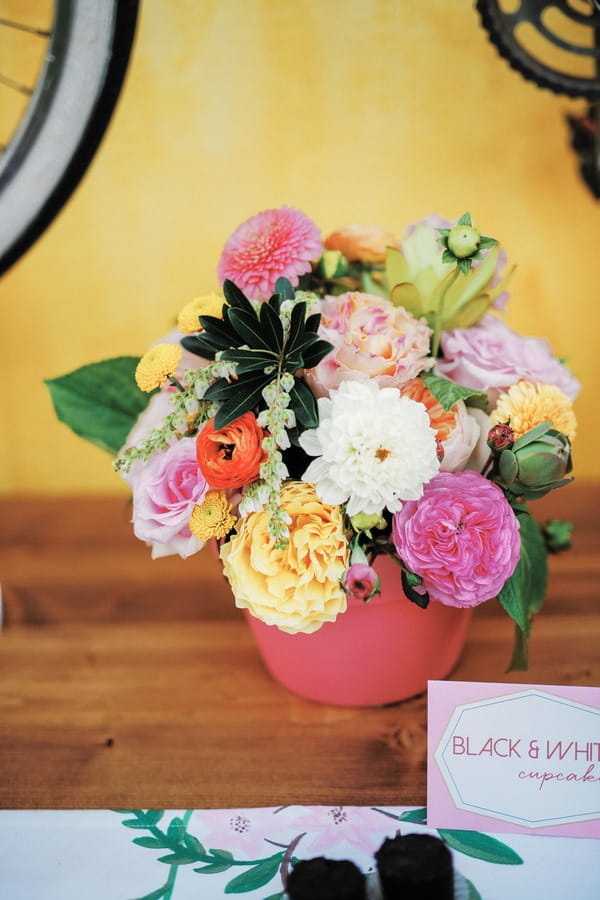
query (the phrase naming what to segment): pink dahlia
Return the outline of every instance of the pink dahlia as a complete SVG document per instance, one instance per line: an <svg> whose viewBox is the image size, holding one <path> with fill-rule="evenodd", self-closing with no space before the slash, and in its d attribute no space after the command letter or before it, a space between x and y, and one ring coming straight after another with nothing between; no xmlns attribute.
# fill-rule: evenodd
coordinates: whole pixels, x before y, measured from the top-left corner
<svg viewBox="0 0 600 900"><path fill-rule="evenodd" d="M226 278L232 281L249 297L257 300L269 297L279 276L287 278L295 287L298 283L299 276L310 271L312 261L317 260L323 249L320 231L314 222L300 210L283 206L279 209L267 210L259 213L241 224L226 242L217 270L221 284Z"/></svg>
<svg viewBox="0 0 600 900"><path fill-rule="evenodd" d="M406 502L394 516L392 534L393 542L399 556L410 570L422 577L424 587L432 599L453 607L472 607L496 596L515 569L520 555L519 523L500 488L478 473L467 470L458 473L441 472L426 485L421 500Z"/></svg>

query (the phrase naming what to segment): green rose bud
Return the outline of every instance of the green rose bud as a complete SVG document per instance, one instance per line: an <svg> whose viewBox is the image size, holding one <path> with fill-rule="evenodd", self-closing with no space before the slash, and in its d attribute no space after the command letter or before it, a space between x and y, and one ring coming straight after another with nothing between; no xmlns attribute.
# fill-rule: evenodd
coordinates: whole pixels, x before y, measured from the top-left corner
<svg viewBox="0 0 600 900"><path fill-rule="evenodd" d="M552 490L573 480L566 477L572 468L571 449L570 442L566 435L551 428L549 423L544 423L521 437L511 449L505 449L500 453L497 482L515 495L528 499L540 497Z"/></svg>
<svg viewBox="0 0 600 900"><path fill-rule="evenodd" d="M338 250L325 250L320 258L318 267L321 275L325 278L330 279L344 276L348 271L348 261L344 255Z"/></svg>
<svg viewBox="0 0 600 900"><path fill-rule="evenodd" d="M387 526L380 513L368 514L362 512L355 515L350 518L350 524L355 532L369 531L373 528L383 527Z"/></svg>
<svg viewBox="0 0 600 900"><path fill-rule="evenodd" d="M472 225L458 224L449 231L447 239L447 248L459 259L463 259L474 254L479 250L481 243L481 236L479 230Z"/></svg>

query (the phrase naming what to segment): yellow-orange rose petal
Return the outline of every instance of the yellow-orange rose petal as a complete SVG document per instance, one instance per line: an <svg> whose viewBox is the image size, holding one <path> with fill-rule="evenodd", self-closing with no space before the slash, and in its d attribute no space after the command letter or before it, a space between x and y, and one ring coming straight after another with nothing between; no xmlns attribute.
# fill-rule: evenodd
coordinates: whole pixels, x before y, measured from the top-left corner
<svg viewBox="0 0 600 900"><path fill-rule="evenodd" d="M237 607L248 610L255 617L288 633L312 633L328 622L333 622L347 607L346 596L340 584L349 563L349 552L341 507L320 502L313 485L292 481L285 483L280 496L280 506L290 517L290 538L285 548L277 547L270 539L269 526L270 514L267 510L251 513L238 523L237 532L220 550L224 573L230 583Z"/></svg>
<svg viewBox="0 0 600 900"><path fill-rule="evenodd" d="M163 385L166 379L174 374L182 356L182 351L180 345L163 343L150 348L139 361L135 374L136 383L142 391L149 392Z"/></svg>
<svg viewBox="0 0 600 900"><path fill-rule="evenodd" d="M571 401L556 385L541 383L535 384L522 380L512 385L508 390L499 397L491 418L493 424L509 423L515 435L515 440L542 422L550 421L555 429L562 432L572 440L576 432L577 424Z"/></svg>
<svg viewBox="0 0 600 900"><path fill-rule="evenodd" d="M208 491L203 503L194 507L189 523L189 527L193 534L201 541L207 541L213 538L220 539L226 536L236 523L236 518L231 512L231 506L224 492L220 491Z"/></svg>
<svg viewBox="0 0 600 900"><path fill-rule="evenodd" d="M199 317L204 315L222 318L222 308L225 301L222 295L215 293L211 293L205 295L199 296L191 300L183 307L178 316L178 329L185 334L190 334L203 331L199 321Z"/></svg>

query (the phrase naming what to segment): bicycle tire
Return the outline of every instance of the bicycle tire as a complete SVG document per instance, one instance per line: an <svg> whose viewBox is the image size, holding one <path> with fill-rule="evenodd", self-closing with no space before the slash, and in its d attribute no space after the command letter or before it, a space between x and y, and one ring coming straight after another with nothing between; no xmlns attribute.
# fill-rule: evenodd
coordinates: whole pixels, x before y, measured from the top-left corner
<svg viewBox="0 0 600 900"><path fill-rule="evenodd" d="M139 0L56 0L53 26L44 65L24 115L0 161L0 275L13 265L34 243L58 214L81 180L94 156L111 118L122 87L132 49L138 14Z"/></svg>

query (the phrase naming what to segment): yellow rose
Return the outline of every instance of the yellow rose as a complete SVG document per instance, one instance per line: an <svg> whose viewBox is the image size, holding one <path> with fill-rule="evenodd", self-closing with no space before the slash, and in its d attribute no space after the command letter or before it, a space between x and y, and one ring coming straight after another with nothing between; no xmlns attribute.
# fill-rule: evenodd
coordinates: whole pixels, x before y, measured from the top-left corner
<svg viewBox="0 0 600 900"><path fill-rule="evenodd" d="M310 633L319 629L323 623L333 621L346 610L346 596L340 584L348 564L348 547L340 508L323 503L318 498L312 485L294 481L285 483L280 496L280 505L291 517L289 542L285 549L276 549L270 539L268 510L252 513L238 523L238 531L220 550L225 574L231 586L237 607L249 610L255 617L288 633Z"/></svg>

